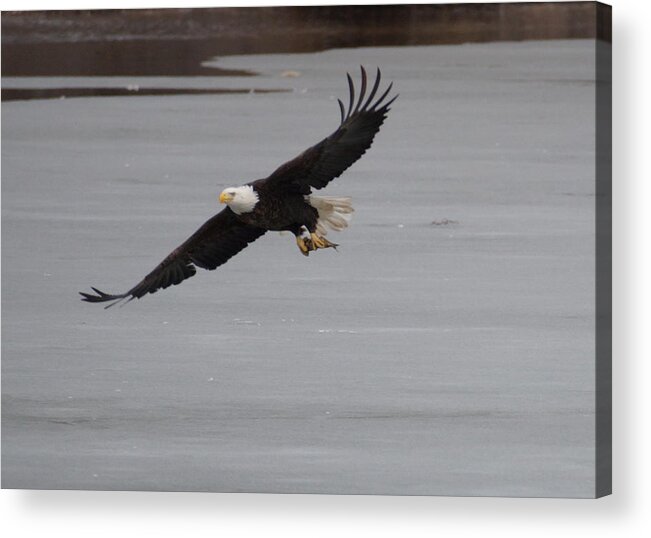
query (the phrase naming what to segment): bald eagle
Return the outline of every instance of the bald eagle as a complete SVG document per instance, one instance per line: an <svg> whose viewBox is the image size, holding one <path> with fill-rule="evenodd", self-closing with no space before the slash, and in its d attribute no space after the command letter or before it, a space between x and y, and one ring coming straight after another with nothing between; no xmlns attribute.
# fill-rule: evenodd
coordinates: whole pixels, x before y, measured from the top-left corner
<svg viewBox="0 0 651 538"><path fill-rule="evenodd" d="M214 270L268 231L288 231L293 233L301 253L306 256L319 249L334 248L339 246L326 238L328 228L339 231L348 225L347 217L353 210L350 198L317 196L312 194L312 189L320 189L339 176L363 155L371 145L397 95L387 100L392 84L376 99L382 76L378 67L374 84L367 96L367 73L361 66L361 87L357 99L351 75L347 74L349 93L348 108L338 99L342 122L332 134L275 170L270 176L240 186L225 188L218 199L227 207L206 222L190 237L163 260L158 266L127 292L120 294L109 294L92 287L93 293L80 292L83 301L94 303L110 302L107 308L125 299L129 301L182 282L196 273L196 267Z"/></svg>

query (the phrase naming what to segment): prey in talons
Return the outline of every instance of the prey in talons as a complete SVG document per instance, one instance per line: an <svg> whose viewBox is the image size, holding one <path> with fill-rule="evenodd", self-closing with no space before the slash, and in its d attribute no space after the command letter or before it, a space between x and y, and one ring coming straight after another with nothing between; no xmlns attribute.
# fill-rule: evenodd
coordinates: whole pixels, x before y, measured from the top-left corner
<svg viewBox="0 0 651 538"><path fill-rule="evenodd" d="M336 251L338 244L331 242L326 238L314 232L309 232L305 226L302 226L298 235L296 235L296 241L300 251L305 256L309 256L309 252L319 250L317 249L334 248Z"/></svg>

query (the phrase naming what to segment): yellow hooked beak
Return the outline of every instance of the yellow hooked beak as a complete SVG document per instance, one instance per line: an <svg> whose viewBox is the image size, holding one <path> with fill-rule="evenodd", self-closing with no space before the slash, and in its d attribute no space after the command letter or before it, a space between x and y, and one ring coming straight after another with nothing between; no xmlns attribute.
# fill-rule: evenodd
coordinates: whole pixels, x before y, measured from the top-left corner
<svg viewBox="0 0 651 538"><path fill-rule="evenodd" d="M225 192L222 192L220 195L219 199L220 203L225 203L223 204L229 203L233 199L232 195Z"/></svg>

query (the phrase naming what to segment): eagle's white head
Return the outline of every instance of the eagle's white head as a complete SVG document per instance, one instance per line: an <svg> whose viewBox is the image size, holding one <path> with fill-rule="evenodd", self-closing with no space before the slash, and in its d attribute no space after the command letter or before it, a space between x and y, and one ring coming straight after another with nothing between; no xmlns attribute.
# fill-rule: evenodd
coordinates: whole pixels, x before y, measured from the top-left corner
<svg viewBox="0 0 651 538"><path fill-rule="evenodd" d="M239 214L251 212L259 201L259 195L252 186L248 185L236 187L230 187L223 190L219 197L219 201L228 205L233 212Z"/></svg>

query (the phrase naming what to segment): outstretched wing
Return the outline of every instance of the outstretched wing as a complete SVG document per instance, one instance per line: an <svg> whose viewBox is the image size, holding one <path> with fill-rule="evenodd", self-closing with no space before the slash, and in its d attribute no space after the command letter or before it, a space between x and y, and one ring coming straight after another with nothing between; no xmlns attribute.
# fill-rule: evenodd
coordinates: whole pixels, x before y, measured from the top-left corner
<svg viewBox="0 0 651 538"><path fill-rule="evenodd" d="M212 270L223 264L249 244L264 234L267 230L243 224L228 207L202 225L193 235L171 253L151 272L135 286L125 293L115 295L105 293L93 287L95 294L80 292L82 300L94 303L112 301L106 308L124 299L132 300L182 282L196 273L196 267Z"/></svg>
<svg viewBox="0 0 651 538"><path fill-rule="evenodd" d="M268 187L278 187L297 191L303 194L309 194L311 188L320 189L324 187L332 180L339 176L365 153L372 143L375 135L384 121L392 103L398 96L384 102L392 87L391 83L381 96L375 100L376 94L380 84L381 74L378 68L375 82L367 98L366 96L367 78L365 69L361 66L361 87L359 97L355 100L355 90L351 76L347 75L349 87L349 102L347 110L341 100L338 100L341 113L341 124L335 132L317 144L307 149L297 157L281 166L268 177L264 181Z"/></svg>

